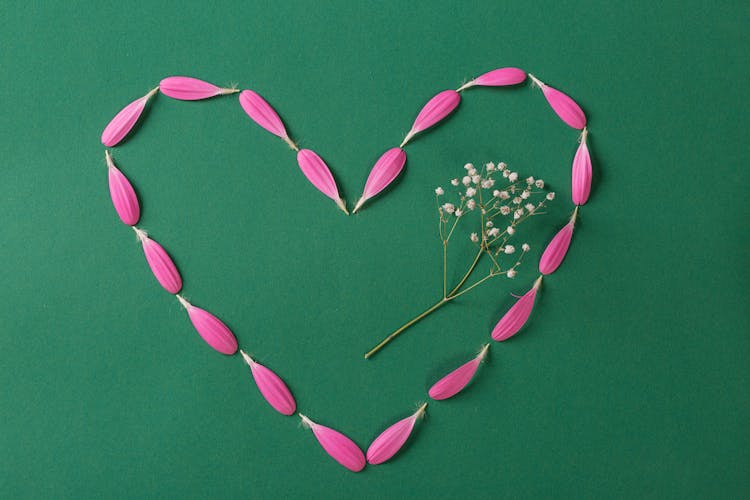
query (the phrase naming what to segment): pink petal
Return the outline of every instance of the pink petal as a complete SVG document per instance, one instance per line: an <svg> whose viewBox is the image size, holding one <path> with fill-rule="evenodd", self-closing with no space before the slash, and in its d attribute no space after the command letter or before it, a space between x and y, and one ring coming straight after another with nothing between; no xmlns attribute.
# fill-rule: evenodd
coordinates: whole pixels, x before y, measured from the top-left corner
<svg viewBox="0 0 750 500"><path fill-rule="evenodd" d="M367 451L367 462L373 465L380 464L388 460L396 454L403 446L412 432L416 420L424 413L427 403L425 403L419 410L412 415L397 422L389 427L384 431L372 442Z"/></svg>
<svg viewBox="0 0 750 500"><path fill-rule="evenodd" d="M117 114L109 123L105 128L101 137L101 142L108 147L113 147L123 140L133 127L142 113L148 100L158 91L157 87L144 96L130 103Z"/></svg>
<svg viewBox="0 0 750 500"><path fill-rule="evenodd" d="M542 274L547 275L552 273L559 267L565 256L569 248L573 233L575 220L578 210L578 206L570 220L552 239L541 256L539 264L539 270Z"/></svg>
<svg viewBox="0 0 750 500"><path fill-rule="evenodd" d="M190 319L196 330L204 340L208 344L217 351L226 355L233 355L237 350L238 346L236 338L229 328L220 320L215 316L203 309L194 306L178 294L178 298L187 311Z"/></svg>
<svg viewBox="0 0 750 500"><path fill-rule="evenodd" d="M285 128L281 120L275 110L258 94L251 90L244 90L240 93L239 100L241 105L249 117L262 127L273 134L286 140L289 139Z"/></svg>
<svg viewBox="0 0 750 500"><path fill-rule="evenodd" d="M199 100L209 98L218 95L238 92L240 90L223 88L218 87L208 82L191 77L179 76L172 76L161 80L159 88L162 93L172 98L182 100Z"/></svg>
<svg viewBox="0 0 750 500"><path fill-rule="evenodd" d="M574 157L572 169L572 196L574 204L579 205L584 205L587 201L590 194L592 175L592 166L589 151L586 143L587 131L584 127L581 137L581 142Z"/></svg>
<svg viewBox="0 0 750 500"><path fill-rule="evenodd" d="M586 116L578 104L571 98L562 92L543 83L532 75L528 75L542 90L547 101L560 118L568 125L573 128L582 129L586 126Z"/></svg>
<svg viewBox="0 0 750 500"><path fill-rule="evenodd" d="M245 362L250 366L253 377L261 393L270 405L279 412L285 415L292 415L296 410L296 403L290 391L282 379L272 371L264 366L256 362L248 355L244 351L240 350Z"/></svg>
<svg viewBox="0 0 750 500"><path fill-rule="evenodd" d="M297 159L299 166L303 173L312 184L325 195L334 200L337 204L344 212L348 213L344 201L340 198L336 183L330 170L324 161L314 151L307 149L298 150Z"/></svg>
<svg viewBox="0 0 750 500"><path fill-rule="evenodd" d="M494 70L486 73L478 77L472 81L470 86L476 85L483 86L502 86L515 85L523 82L526 78L526 74L522 69L511 67L507 67Z"/></svg>
<svg viewBox="0 0 750 500"><path fill-rule="evenodd" d="M471 380L476 372L480 363L486 356L489 345L488 343L475 358L459 367L442 378L431 387L428 394L433 400L442 400L447 399L455 395L465 388Z"/></svg>
<svg viewBox="0 0 750 500"><path fill-rule="evenodd" d="M327 453L338 462L348 469L354 472L359 472L365 467L365 456L358 446L350 439L346 436L335 430L321 425L314 422L305 416L300 414L303 422L311 428L316 438Z"/></svg>
<svg viewBox="0 0 750 500"><path fill-rule="evenodd" d="M419 113L411 129L400 146L401 148L416 134L434 125L452 113L459 104L461 99L460 94L454 90L446 90L437 94L427 102Z"/></svg>
<svg viewBox="0 0 750 500"><path fill-rule="evenodd" d="M535 282L532 288L515 303L506 313L495 326L492 333L492 338L497 341L503 341L513 336L521 329L528 319L532 311L538 288L541 285L542 275Z"/></svg>
<svg viewBox="0 0 750 500"><path fill-rule="evenodd" d="M586 125L586 118L583 112L576 102L571 98L565 94L551 87L547 86L543 88L544 94L552 108L565 123L574 128L579 129L583 129Z"/></svg>
<svg viewBox="0 0 750 500"><path fill-rule="evenodd" d="M182 279L174 263L169 255L160 244L148 237L146 233L137 228L134 228L141 242L148 263L154 275L165 290L173 294L179 293L182 286Z"/></svg>
<svg viewBox="0 0 750 500"><path fill-rule="evenodd" d="M353 213L360 209L366 200L376 195L388 186L399 174L403 168L406 160L406 152L399 148L392 148L385 152L377 161L371 170L365 185L362 196L354 208Z"/></svg>
<svg viewBox="0 0 750 500"><path fill-rule="evenodd" d="M123 223L132 226L138 222L140 215L140 209L138 200L134 190L130 182L118 168L114 164L109 151L105 151L105 155L108 167L108 178L110 194L113 204L117 212Z"/></svg>

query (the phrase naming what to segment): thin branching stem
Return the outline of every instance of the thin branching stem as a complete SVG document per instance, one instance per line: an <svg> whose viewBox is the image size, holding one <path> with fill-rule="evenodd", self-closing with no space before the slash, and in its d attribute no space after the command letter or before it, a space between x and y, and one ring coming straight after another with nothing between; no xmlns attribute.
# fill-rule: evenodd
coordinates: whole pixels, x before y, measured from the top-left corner
<svg viewBox="0 0 750 500"><path fill-rule="evenodd" d="M473 179L476 188L472 188L473 192L468 196L471 184L464 179L465 193L458 192L459 198L458 208L450 204L440 205L440 197L443 193L442 188L436 189L436 201L439 218L439 232L443 250L443 283L442 298L424 311L394 331L364 355L370 358L403 332L449 302L465 294L494 277L501 275L514 276L516 267L520 265L528 247L524 244L523 254L519 255L514 265L504 270L496 257L502 252L513 253L514 249L506 246L511 235L508 231L508 227L515 227L530 217L544 213L540 211L545 205L546 200L541 200L531 211L519 203L511 203L503 206L510 210L506 214L493 193L485 205L484 189L491 189L494 184L493 173L501 172L504 166L498 170L484 165L478 174L479 180ZM464 212L466 206L470 210L479 209L481 239L471 236L471 240L479 243L476 255L458 283L449 291L447 281L447 264L448 244ZM546 192L541 188L537 191L531 183L522 186L522 180L515 181L516 173L504 176L514 179L502 190L527 200L530 196ZM488 274L468 285L467 282L475 271L484 253L492 260ZM509 226L501 232L490 221L501 215L510 215ZM515 219L515 212L520 209L523 215ZM528 191L528 196L518 194L521 190ZM475 169L469 172L470 176L478 175ZM486 186L483 181L493 179ZM476 194L477 200L472 199Z"/></svg>
<svg viewBox="0 0 750 500"><path fill-rule="evenodd" d="M365 354L365 358L369 359L391 341L404 331L418 322L422 319L460 295L458 292L471 275L485 250L484 246L480 249L471 265L458 284L449 293L444 295L444 298L437 302L429 308L390 334L382 341ZM476 283L470 287L472 288L477 285Z"/></svg>
<svg viewBox="0 0 750 500"><path fill-rule="evenodd" d="M450 296L448 300L452 300L466 293L489 279L503 273L490 272L488 275L482 278L465 289L455 294Z"/></svg>
<svg viewBox="0 0 750 500"><path fill-rule="evenodd" d="M447 241L443 241L443 298L445 299L447 295Z"/></svg>

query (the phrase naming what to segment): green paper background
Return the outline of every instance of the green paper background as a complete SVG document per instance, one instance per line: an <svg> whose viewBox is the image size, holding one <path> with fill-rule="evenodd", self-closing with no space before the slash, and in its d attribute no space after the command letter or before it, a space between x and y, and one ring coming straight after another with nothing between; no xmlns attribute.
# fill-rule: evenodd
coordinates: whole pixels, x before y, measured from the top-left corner
<svg viewBox="0 0 750 500"><path fill-rule="evenodd" d="M736 498L750 496L748 234L748 78L750 9L747 2L461 2L336 2L198 2L7 2L0 6L0 258L0 498L460 498ZM263 401L239 357L218 356L195 334L178 302L153 280L132 231L119 222L109 200L100 131L118 110L171 74L183 74L257 90L277 108L294 137L326 158L350 203L358 197L370 167L384 149L398 144L420 108L432 94L500 66L520 66L575 97L588 112L596 187L580 218L570 254L561 269L546 281L532 321L521 335L491 350L490 359L469 391L449 401L433 403L407 450L385 465L350 474L329 458L295 417L280 417ZM142 226L169 249L183 273L186 297L224 318L245 348L288 380L302 412L349 435L363 448L390 423L409 414L439 375L476 352L503 311L533 282L540 247L570 215L570 166L578 134L555 118L537 88L469 90L454 117L408 146L409 159L401 182L359 215L347 218L305 181L287 147L246 118L234 97L188 103L157 96L139 130L113 154L143 200ZM369 362L361 359L365 349L439 297L441 278L433 189L459 174L465 162L505 161L524 175L542 176L559 195L548 214L518 231L534 248L515 281L498 280L433 315ZM451 250L450 278L456 281L471 252L464 230Z"/></svg>

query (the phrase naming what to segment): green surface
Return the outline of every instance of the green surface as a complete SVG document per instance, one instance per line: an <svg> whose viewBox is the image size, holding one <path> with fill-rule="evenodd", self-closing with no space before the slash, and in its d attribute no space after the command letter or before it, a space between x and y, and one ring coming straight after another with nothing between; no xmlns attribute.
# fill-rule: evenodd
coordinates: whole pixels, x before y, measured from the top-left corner
<svg viewBox="0 0 750 500"><path fill-rule="evenodd" d="M220 5L7 2L0 6L0 160L0 283L0 498L345 498L491 498L737 498L750 496L748 236L748 3L645 2L618 7L595 2L533 4L393 2L375 7L343 1L334 3L248 2ZM436 92L501 65L523 67L578 99L588 113L596 181L566 262L545 284L531 326L509 343L493 346L489 362L467 394L433 405L409 448L390 463L353 475L328 458L296 417L280 417L263 402L240 358L217 355L196 336L180 306L151 276L132 232L118 221L108 199L100 131L115 112L170 74L185 74L255 89L277 107L294 137L326 158L350 202L357 197L375 158L402 139L420 106ZM225 319L246 349L286 378L304 414L348 433L363 449L387 424L410 413L440 372L475 353L510 300L532 282L541 245L569 215L569 171L577 134L554 117L537 89L470 90L453 118L408 147L409 160L401 183L357 216L347 218L304 180L287 146L248 120L233 97L189 104L158 96L141 128L114 155L143 200L142 226L171 251L185 278L184 295ZM435 300L442 288L432 189L458 175L463 163L504 160L523 174L544 177L559 196L549 214L520 234L535 248L514 282L496 281L440 311L370 361L361 356L376 340ZM455 245L450 277L455 280L470 248Z"/></svg>

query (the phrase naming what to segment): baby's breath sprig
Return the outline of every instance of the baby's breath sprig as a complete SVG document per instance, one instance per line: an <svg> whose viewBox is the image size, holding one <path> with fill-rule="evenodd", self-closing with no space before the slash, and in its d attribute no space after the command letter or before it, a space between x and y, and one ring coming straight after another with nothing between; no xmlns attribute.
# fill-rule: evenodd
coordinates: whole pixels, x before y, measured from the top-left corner
<svg viewBox="0 0 750 500"><path fill-rule="evenodd" d="M454 299L461 296L490 279L500 276L514 278L530 246L525 242L520 245L520 251L512 242L517 236L517 226L531 217L543 214L547 203L555 198L555 193L545 189L545 181L532 177L520 178L518 172L513 171L504 163L495 164L490 162L478 169L471 163L464 165L463 175L450 181L454 194L448 202L444 188L438 186L435 191L439 230L443 256L443 287L442 298L426 310L396 330L365 354L365 358L370 358L398 335L433 312ZM448 263L448 245L460 223L468 218L474 218L478 224L467 237L477 248L476 255L457 285L449 289L447 277ZM483 256L487 256L489 267L486 274L468 284Z"/></svg>

